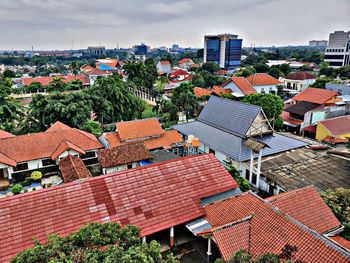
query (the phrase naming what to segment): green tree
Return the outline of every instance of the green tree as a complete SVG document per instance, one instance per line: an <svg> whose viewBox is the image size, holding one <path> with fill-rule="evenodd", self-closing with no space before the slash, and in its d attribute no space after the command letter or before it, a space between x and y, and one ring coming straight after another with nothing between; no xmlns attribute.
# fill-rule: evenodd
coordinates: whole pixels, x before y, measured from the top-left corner
<svg viewBox="0 0 350 263"><path fill-rule="evenodd" d="M152 90L155 83L158 77L158 74L155 62L154 61L152 58L149 58L145 60L145 87L150 90Z"/></svg>
<svg viewBox="0 0 350 263"><path fill-rule="evenodd" d="M241 191L244 192L252 190L252 186L251 188L249 181L242 177L240 173L234 166L230 165L227 169L228 171L232 176L238 184Z"/></svg>
<svg viewBox="0 0 350 263"><path fill-rule="evenodd" d="M247 77L256 73L255 69L252 67L247 67L242 70L239 70L235 75L235 76L240 77L240 76L245 77Z"/></svg>
<svg viewBox="0 0 350 263"><path fill-rule="evenodd" d="M319 88L324 89L326 84L327 83L332 81L334 79L327 77L324 76L316 78L316 82L310 85L310 87Z"/></svg>
<svg viewBox="0 0 350 263"><path fill-rule="evenodd" d="M193 85L189 83L183 83L178 86L178 87L174 89L171 99L171 103L177 107L178 107L179 111L185 112L186 118L187 121L190 116L193 116L194 112L198 105L198 101L196 96L194 94L193 89Z"/></svg>
<svg viewBox="0 0 350 263"><path fill-rule="evenodd" d="M25 91L28 92L35 92L42 91L44 89L41 83L39 82L32 82L32 83L24 88Z"/></svg>
<svg viewBox="0 0 350 263"><path fill-rule="evenodd" d="M281 124L283 124L283 121L279 120L282 118L280 116L284 108L284 104L282 99L278 96L273 94L252 94L243 98L242 102L243 102L255 105L261 106L266 116L270 121L276 130L278 130L282 128Z"/></svg>
<svg viewBox="0 0 350 263"><path fill-rule="evenodd" d="M192 80L192 84L197 87L200 87L205 88L206 86L206 82L202 75L201 74L197 74L193 76Z"/></svg>
<svg viewBox="0 0 350 263"><path fill-rule="evenodd" d="M257 73L267 73L265 72L269 71L270 67L267 65L263 63L259 63L255 65L254 64L254 68Z"/></svg>
<svg viewBox="0 0 350 263"><path fill-rule="evenodd" d="M337 73L340 77L350 79L350 65L345 66L341 67L336 70Z"/></svg>
<svg viewBox="0 0 350 263"><path fill-rule="evenodd" d="M67 83L66 88L66 90L78 90L83 89L83 82L79 79L75 79L77 80L73 80Z"/></svg>
<svg viewBox="0 0 350 263"><path fill-rule="evenodd" d="M267 75L268 74L277 79L279 79L279 77L283 76L283 72L281 71L277 68L271 68L267 71Z"/></svg>
<svg viewBox="0 0 350 263"><path fill-rule="evenodd" d="M329 190L320 193L322 197L326 203L331 209L338 219L342 224L344 226L344 230L342 234L346 239L350 241L350 189L339 188L333 191Z"/></svg>
<svg viewBox="0 0 350 263"><path fill-rule="evenodd" d="M76 61L72 61L70 65L70 69L72 73L76 76L78 73L79 68L77 63Z"/></svg>
<svg viewBox="0 0 350 263"><path fill-rule="evenodd" d="M203 63L201 68L202 70L210 72L212 74L219 70L220 70L220 66L217 64L213 62L205 62L207 63Z"/></svg>
<svg viewBox="0 0 350 263"><path fill-rule="evenodd" d="M32 263L61 262L69 262L82 263L86 262L97 263L101 262L108 263L119 263L136 262L141 263L156 262L160 263L175 262L175 259L170 255L164 261L160 252L160 245L155 240L149 243L143 244L140 238L140 228L130 225L123 227L115 223L107 223L103 224L97 223L91 223L82 227L76 232L63 237L56 234L49 235L47 243L43 244L38 241L34 241L34 247L25 250L17 254L11 261L13 263Z"/></svg>
<svg viewBox="0 0 350 263"><path fill-rule="evenodd" d="M54 91L58 92L62 92L66 90L67 88L67 84L62 81L62 77L54 77L52 81L49 84L47 88L47 91L50 92L54 92Z"/></svg>
<svg viewBox="0 0 350 263"><path fill-rule="evenodd" d="M288 75L291 71L291 69L289 65L290 64L282 64L280 65L274 65L270 68L276 68L281 71L284 75Z"/></svg>
<svg viewBox="0 0 350 263"><path fill-rule="evenodd" d="M331 67L328 66L330 65L326 62L322 62L319 64L320 72L319 70L319 75L323 75L327 77L334 78L336 74L335 69Z"/></svg>
<svg viewBox="0 0 350 263"><path fill-rule="evenodd" d="M15 78L16 76L16 74L12 71L8 69L5 69L3 73L3 78L8 78L12 79L10 78Z"/></svg>
<svg viewBox="0 0 350 263"><path fill-rule="evenodd" d="M100 124L101 123L91 120L89 120L85 122L81 128L81 129L94 135L97 137L101 135L103 131L102 132L102 128Z"/></svg>

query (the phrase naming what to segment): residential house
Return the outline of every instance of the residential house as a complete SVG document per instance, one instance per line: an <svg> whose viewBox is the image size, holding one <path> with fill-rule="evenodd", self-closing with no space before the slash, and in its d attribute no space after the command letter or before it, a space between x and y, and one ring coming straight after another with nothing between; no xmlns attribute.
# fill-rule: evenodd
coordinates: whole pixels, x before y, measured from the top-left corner
<svg viewBox="0 0 350 263"><path fill-rule="evenodd" d="M146 119L122 122L116 123L116 131L111 133L106 133L101 137L101 141L105 146L107 148L112 148L132 142L143 142L148 150L152 151L162 149L168 149L177 154L181 154L183 143L183 139L177 131L173 130L163 130L159 122L156 118L149 118L151 119Z"/></svg>
<svg viewBox="0 0 350 263"><path fill-rule="evenodd" d="M189 76L190 78L190 73L182 69L177 69L179 70L176 70L172 72L168 75L169 79L173 81L174 80L178 81L182 81L188 78Z"/></svg>
<svg viewBox="0 0 350 263"><path fill-rule="evenodd" d="M56 122L45 132L16 136L8 137L0 139L0 176L8 180L21 181L32 172L39 169L48 172L58 172L58 165L60 160L68 155L72 155L81 157L86 165L94 164L98 163L97 155L97 151L103 147L94 135L78 129L70 127L60 122Z"/></svg>
<svg viewBox="0 0 350 263"><path fill-rule="evenodd" d="M337 139L341 139L345 142L349 140L350 136L350 115L345 115L347 116L342 116L334 118L322 120L317 123L316 132L316 138L318 141L322 141L326 138L329 137Z"/></svg>
<svg viewBox="0 0 350 263"><path fill-rule="evenodd" d="M180 79L173 79L171 80L165 85L164 92L166 95L171 96L172 93L174 89L181 85L183 83L187 83L191 81L192 80L192 76L191 75L187 75L186 77L183 75L177 77Z"/></svg>
<svg viewBox="0 0 350 263"><path fill-rule="evenodd" d="M332 90L337 92L338 94L348 96L350 95L350 83L346 84L340 84L326 83L325 88L328 90Z"/></svg>
<svg viewBox="0 0 350 263"><path fill-rule="evenodd" d="M98 155L99 161L102 167L103 174L109 174L115 172L133 168L140 166L140 162L144 161L148 161L153 158L149 150L148 150L143 142L132 142L134 143L129 143L117 146L110 148L99 150Z"/></svg>
<svg viewBox="0 0 350 263"><path fill-rule="evenodd" d="M209 240L207 254L209 260L216 245L224 260L230 260L239 250L244 250L250 253L255 261L261 255L266 253L281 254L286 245L295 246L297 250L293 254L293 260L307 263L320 262L350 262L350 251L335 242L333 237L338 235L342 230L341 224L314 188L308 187L264 199L251 192L247 192L204 205L205 217L196 221L197 225L188 225L198 236L202 236Z"/></svg>
<svg viewBox="0 0 350 263"><path fill-rule="evenodd" d="M316 82L316 76L312 74L307 72L300 71L298 72L291 73L284 77L280 77L279 80L282 84L284 87L283 91L284 90L295 94L300 92L311 85L312 84Z"/></svg>
<svg viewBox="0 0 350 263"><path fill-rule="evenodd" d="M177 244L177 232L179 228L185 229L184 224L205 215L200 203L206 200L216 200L221 197L221 193L230 194L240 192L237 184L232 177L213 155L203 155L182 158L127 170L102 176L64 184L46 189L22 194L0 199L0 228L2 241L4 245L0 247L0 262L9 263L11 258L22 250L33 246L32 240L34 236L40 242L46 242L48 234L57 233L61 236L76 231L87 222L115 222L123 226L131 224L140 227L143 241L157 239L153 234L158 233L162 238L167 237L170 248ZM41 227L37 226L39 221Z"/></svg>
<svg viewBox="0 0 350 263"><path fill-rule="evenodd" d="M54 77L24 77L20 79L18 87L21 86L28 86L34 82L38 82L44 87L46 87L53 81ZM60 78L61 78L62 82L66 82L64 83L70 82L75 80L79 80L82 82L83 86L90 86L90 82L88 77L87 76L83 74L78 74L80 75L72 75L56 76Z"/></svg>
<svg viewBox="0 0 350 263"><path fill-rule="evenodd" d="M194 63L192 59L188 58L184 58L180 60L179 59L178 63L177 63L180 68L185 69L187 70L191 68L191 67Z"/></svg>
<svg viewBox="0 0 350 263"><path fill-rule="evenodd" d="M241 98L247 95L254 94L258 92L255 89L246 78L242 77L231 77L230 79L223 84L222 83L221 88L226 89L230 89L233 96L237 98Z"/></svg>
<svg viewBox="0 0 350 263"><path fill-rule="evenodd" d="M344 188L350 188L350 155L347 156L344 152L336 150L328 150L326 146L324 150L320 150L321 145L317 144L308 148L300 148L269 156L262 158L260 179L261 177L260 189L270 195L272 195L309 186L313 186L319 191L324 191L329 189ZM246 167L250 163L246 161ZM316 150L311 149L315 146Z"/></svg>
<svg viewBox="0 0 350 263"><path fill-rule="evenodd" d="M87 64L84 65L80 67L80 72L81 70L84 74L86 72L95 69L93 67Z"/></svg>
<svg viewBox="0 0 350 263"><path fill-rule="evenodd" d="M252 86L253 86L257 93L271 93L276 94L277 92L277 87L280 83L279 80L278 80L271 76L266 73L255 73L255 74L248 76L247 79Z"/></svg>
<svg viewBox="0 0 350 263"><path fill-rule="evenodd" d="M113 59L107 58L105 59L97 59L96 62L96 68L102 70L115 70L115 69L120 67L120 64L118 59Z"/></svg>
<svg viewBox="0 0 350 263"><path fill-rule="evenodd" d="M260 178L261 157L267 156L306 146L307 144L299 140L294 139L274 131L265 115L264 111L261 107L219 97L212 96L204 107L196 121L183 124L176 125L172 128L178 131L184 136L185 140L194 136L199 139L198 153L214 153L217 158L226 166L231 165L241 172L243 177L248 177L251 184L259 188L260 183L264 183ZM254 159L258 156L258 164L256 168L254 165ZM249 165L244 163L250 160Z"/></svg>
<svg viewBox="0 0 350 263"><path fill-rule="evenodd" d="M87 179L85 178L90 178L91 176L84 163L82 159L76 156L69 154L66 156L59 160L59 169L62 177L65 183L74 182L72 181Z"/></svg>
<svg viewBox="0 0 350 263"><path fill-rule="evenodd" d="M85 71L85 75L87 75L89 79L90 83L90 85L93 85L97 79L97 78L102 77L106 78L106 77L110 76L114 73L118 71L116 70L101 70L97 68L94 69L86 72Z"/></svg>
<svg viewBox="0 0 350 263"><path fill-rule="evenodd" d="M161 61L159 61L156 66L157 66L158 73L161 75L164 73L168 74L171 73L172 69L171 71L171 65L169 61L163 60Z"/></svg>
<svg viewBox="0 0 350 263"><path fill-rule="evenodd" d="M318 121L334 117L343 115L345 114L346 106L338 106L336 103L342 99L337 98L338 92L324 89L312 88L306 88L306 89L292 98L291 104L286 107L282 115L283 120L285 125L288 129L293 130L297 132L303 132L307 131L311 134L315 134L316 130L316 125Z"/></svg>

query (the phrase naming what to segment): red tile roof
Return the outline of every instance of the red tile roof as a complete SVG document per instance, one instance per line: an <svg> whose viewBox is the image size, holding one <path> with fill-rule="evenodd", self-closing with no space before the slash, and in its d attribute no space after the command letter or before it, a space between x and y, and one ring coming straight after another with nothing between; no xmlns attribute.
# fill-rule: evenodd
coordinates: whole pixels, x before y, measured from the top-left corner
<svg viewBox="0 0 350 263"><path fill-rule="evenodd" d="M94 69L92 66L88 65L84 65L79 69L82 71L86 71L84 72L89 71Z"/></svg>
<svg viewBox="0 0 350 263"><path fill-rule="evenodd" d="M288 192L281 195L276 195L266 199L269 202L273 205L294 218L311 229L319 233L324 233L336 228L339 228L341 225L339 221L321 197L314 187L307 187L304 188Z"/></svg>
<svg viewBox="0 0 350 263"><path fill-rule="evenodd" d="M195 96L199 98L205 96L211 95L213 91L211 90L199 87L194 87L193 91L194 91Z"/></svg>
<svg viewBox="0 0 350 263"><path fill-rule="evenodd" d="M68 183L71 182L81 179L85 179L90 177L90 175L82 160L78 157L72 155L68 155L60 160L59 163L59 168L61 172L64 182Z"/></svg>
<svg viewBox="0 0 350 263"><path fill-rule="evenodd" d="M42 86L47 86L53 81L54 77L34 77L36 78L29 77L25 77L21 79L21 81L24 86L28 86L32 83L34 82L38 82L41 83ZM81 80L84 86L85 85L89 85L90 83L89 78L85 75L81 75L76 75L56 76L61 78L63 82L67 83L68 82L75 80Z"/></svg>
<svg viewBox="0 0 350 263"><path fill-rule="evenodd" d="M159 122L156 118L151 118L149 119L136 120L132 121L120 122L116 123L116 127L121 141L132 140L152 137L156 136L160 137L159 136L165 133L161 126Z"/></svg>
<svg viewBox="0 0 350 263"><path fill-rule="evenodd" d="M233 82L234 82L237 87L241 90L244 95L248 95L257 93L253 86L250 83L246 78L242 77L233 77L229 80ZM223 87L225 85L224 83Z"/></svg>
<svg viewBox="0 0 350 263"><path fill-rule="evenodd" d="M232 93L231 89L221 88L223 87L218 86L214 86L212 90L218 95L220 96L222 94L230 94Z"/></svg>
<svg viewBox="0 0 350 263"><path fill-rule="evenodd" d="M66 151L70 151L71 150L80 154L86 154L86 153L83 149L71 142L67 140L63 140L57 147L52 154L51 157L52 160L56 160L60 155Z"/></svg>
<svg viewBox="0 0 350 263"><path fill-rule="evenodd" d="M95 69L85 72L86 75L101 76L105 76L114 74L112 73L114 72L119 72L116 70L102 70L95 68Z"/></svg>
<svg viewBox="0 0 350 263"><path fill-rule="evenodd" d="M250 245L248 250L255 259L260 254L271 253L280 254L283 247L287 244L296 246L298 250L295 255L295 259L299 259L303 262L329 262L330 258L334 262L349 262L350 255L346 255L346 252L342 250L326 238L314 232L277 208L265 200L250 192L246 193L220 201L215 202L204 207L207 221L213 226L212 231L219 249L224 259L227 260L242 248L246 248L248 243Z"/></svg>
<svg viewBox="0 0 350 263"><path fill-rule="evenodd" d="M331 239L343 247L349 250L350 252L350 241L349 241L341 236L333 236L335 237L330 237Z"/></svg>
<svg viewBox="0 0 350 263"><path fill-rule="evenodd" d="M67 141L75 145L85 151L90 150L98 149L103 147L97 139L92 134L73 128L68 129L64 129L52 131L48 131L39 133L17 136L0 140L0 152L17 162L20 162L51 157L63 141Z"/></svg>
<svg viewBox="0 0 350 263"><path fill-rule="evenodd" d="M16 136L12 134L3 130L0 130L0 139L13 137Z"/></svg>
<svg viewBox="0 0 350 263"><path fill-rule="evenodd" d="M166 60L163 60L158 62L162 65L170 65L170 62Z"/></svg>
<svg viewBox="0 0 350 263"><path fill-rule="evenodd" d="M337 96L337 92L335 91L323 89L315 88L307 88L292 98L292 100L297 101L303 101L320 104L320 105L325 103L331 99Z"/></svg>
<svg viewBox="0 0 350 263"><path fill-rule="evenodd" d="M64 130L70 129L72 128L67 125L59 121L57 121L52 125L51 126L51 127L46 130L46 132L50 132Z"/></svg>
<svg viewBox="0 0 350 263"><path fill-rule="evenodd" d="M169 78L175 78L179 76L188 76L191 74L186 71L182 69L179 69L169 74Z"/></svg>
<svg viewBox="0 0 350 263"><path fill-rule="evenodd" d="M225 75L229 73L227 72L229 71L225 70L222 69L217 71L213 74L218 75Z"/></svg>
<svg viewBox="0 0 350 263"><path fill-rule="evenodd" d="M278 80L271 76L266 73L255 73L255 74L248 76L247 79L252 86L269 85L276 85L280 84L279 80Z"/></svg>
<svg viewBox="0 0 350 263"><path fill-rule="evenodd" d="M283 78L286 78L284 79L297 80L301 80L312 79L316 79L316 76L310 73L306 72L305 72L299 71L301 72L297 72L289 74Z"/></svg>
<svg viewBox="0 0 350 263"><path fill-rule="evenodd" d="M145 160L152 159L153 157L149 151L148 151L143 142L137 142L135 143L130 143L122 145L107 149L103 149L98 152L98 156L100 164L103 168L107 168L140 161Z"/></svg>
<svg viewBox="0 0 350 263"><path fill-rule="evenodd" d="M189 58L184 58L178 61L179 66L180 65L186 63L193 63L193 60Z"/></svg>
<svg viewBox="0 0 350 263"><path fill-rule="evenodd" d="M171 146L174 144L183 142L183 139L179 133L175 130L167 130L169 131L164 131L164 134L159 137L151 138L143 140L142 141L145 145L148 150L152 150L160 148L166 148ZM106 136L106 137L109 142L110 146L110 148L121 145L126 144L122 142L121 141L118 133L109 133L104 135Z"/></svg>
<svg viewBox="0 0 350 263"><path fill-rule="evenodd" d="M0 163L11 166L15 167L17 164L17 162L11 158L0 152Z"/></svg>
<svg viewBox="0 0 350 263"><path fill-rule="evenodd" d="M64 235L77 230L86 222L118 222L123 225L130 224L140 226L142 237L195 219L204 215L204 211L200 204L200 199L232 189L237 188L237 184L213 154L181 158L115 173L109 175L92 178L82 181L78 181L15 196L0 199L0 229L2 244L0 248L0 262L8 262L12 256L24 249L32 246L32 238L35 237L42 242L46 241L46 234L57 233Z"/></svg>
<svg viewBox="0 0 350 263"><path fill-rule="evenodd" d="M343 135L349 133L350 133L350 116L341 116L339 117L333 118L320 121L321 124L335 136Z"/></svg>

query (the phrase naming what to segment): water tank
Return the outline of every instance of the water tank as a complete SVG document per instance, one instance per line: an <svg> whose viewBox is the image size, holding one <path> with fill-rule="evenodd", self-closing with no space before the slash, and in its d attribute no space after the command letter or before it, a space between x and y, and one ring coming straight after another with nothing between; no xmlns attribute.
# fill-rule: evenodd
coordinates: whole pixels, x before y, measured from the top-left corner
<svg viewBox="0 0 350 263"><path fill-rule="evenodd" d="M196 137L192 139L192 146L195 147L199 147L200 143L199 138L196 138Z"/></svg>
<svg viewBox="0 0 350 263"><path fill-rule="evenodd" d="M195 136L191 134L189 135L188 136L188 140L186 140L190 143L192 143L192 141L195 137Z"/></svg>

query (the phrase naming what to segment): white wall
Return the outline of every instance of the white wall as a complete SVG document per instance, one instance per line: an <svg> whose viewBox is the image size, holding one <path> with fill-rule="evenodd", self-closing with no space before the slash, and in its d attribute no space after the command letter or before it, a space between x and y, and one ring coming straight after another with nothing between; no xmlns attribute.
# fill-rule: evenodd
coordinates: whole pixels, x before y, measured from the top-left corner
<svg viewBox="0 0 350 263"><path fill-rule="evenodd" d="M120 171L126 170L128 169L127 164L123 164L125 165L121 165L107 168L103 168L103 174L108 174ZM139 164L138 162L133 162L132 164L132 168L134 168L140 165Z"/></svg>
<svg viewBox="0 0 350 263"><path fill-rule="evenodd" d="M272 91L278 92L277 91L277 85L260 85L258 86L253 86L254 88L257 92L258 93L262 93L262 89L263 91L264 89L265 93L269 93Z"/></svg>
<svg viewBox="0 0 350 263"><path fill-rule="evenodd" d="M243 97L245 96L244 94L237 86L233 81L230 81L230 82L223 86L223 88L227 88L231 89L232 92L236 94L235 95L239 97Z"/></svg>

